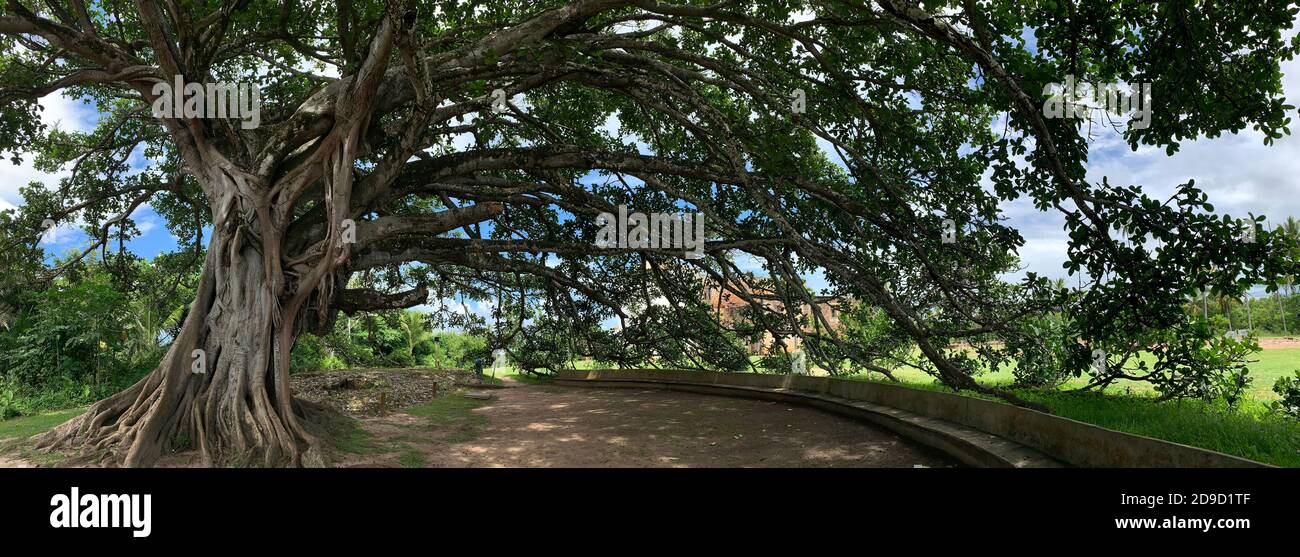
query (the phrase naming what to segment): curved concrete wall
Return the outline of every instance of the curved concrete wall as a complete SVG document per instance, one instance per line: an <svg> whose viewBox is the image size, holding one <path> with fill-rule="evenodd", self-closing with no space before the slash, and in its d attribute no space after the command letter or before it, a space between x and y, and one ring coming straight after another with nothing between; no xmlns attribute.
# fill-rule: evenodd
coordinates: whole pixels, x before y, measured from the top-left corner
<svg viewBox="0 0 1300 557"><path fill-rule="evenodd" d="M732 386L773 389L832 396L855 401L869 402L959 424L1011 440L1040 451L1071 465L1085 467L1265 467L1269 465L1217 452L1118 431L1003 403L953 394L879 383L797 375L709 372L681 370L563 370L557 378L564 380L626 381L673 384Z"/></svg>

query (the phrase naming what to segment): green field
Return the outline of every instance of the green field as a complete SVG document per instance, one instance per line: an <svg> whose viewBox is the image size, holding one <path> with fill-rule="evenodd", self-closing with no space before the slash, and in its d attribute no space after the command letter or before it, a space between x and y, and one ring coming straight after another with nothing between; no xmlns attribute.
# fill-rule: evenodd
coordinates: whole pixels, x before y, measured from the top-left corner
<svg viewBox="0 0 1300 557"><path fill-rule="evenodd" d="M1300 369L1300 348L1284 348L1260 351L1252 355L1251 360L1257 360L1249 364L1251 382L1248 388L1248 410L1260 412L1267 403L1277 400L1277 395L1271 390L1277 379L1285 375L1289 375ZM1006 365L996 371L987 372L978 376L977 380L982 384L993 386L1004 386L1013 383L1012 365ZM1118 381L1106 391L1110 394L1122 394L1145 395L1154 394L1150 384L1128 381ZM901 368L894 373L901 382L916 385L929 385L937 382L934 378L918 370L907 368ZM1075 378L1063 385L1063 390L1083 387L1087 383L1087 378ZM869 373L862 377L853 378L884 379L880 374Z"/></svg>
<svg viewBox="0 0 1300 557"><path fill-rule="evenodd" d="M41 432L58 425L80 414L85 408L68 409L21 417L0 421L0 440L15 439L22 439Z"/></svg>
<svg viewBox="0 0 1300 557"><path fill-rule="evenodd" d="M1246 398L1233 409L1223 403L1194 400L1155 402L1153 389L1148 384L1124 381L1111 386L1105 393L1068 391L1086 385L1086 378L1073 379L1056 391L1016 390L1017 394L1026 399L1044 405L1054 414L1112 429L1209 449L1281 466L1300 467L1300 423L1271 413L1267 405L1278 398L1271 388L1278 378L1300 369L1300 348L1263 350L1253 355L1249 367L1251 380ZM894 375L904 384L925 389L949 390L927 374L913 369L898 369ZM1001 369L981 374L977 379L981 384L1005 386L1013 382L1012 366L1005 366ZM873 373L850 377L861 380L884 381L883 376Z"/></svg>
<svg viewBox="0 0 1300 557"><path fill-rule="evenodd" d="M1261 405L1278 399L1271 388L1278 378L1300 369L1300 348L1284 348L1256 352L1250 359L1255 360L1249 366L1252 381L1248 389L1248 396L1252 401ZM982 384L993 386L1004 386L1013 383L1012 365L1006 365L996 371L980 374L977 379ZM903 383L921 386L933 384L937 380L921 371L909 368L900 368L893 373ZM1109 394L1149 394L1153 392L1150 385L1131 381L1119 381L1108 389ZM532 379L529 375L522 374L512 365L498 371L498 376L522 377ZM600 363L589 360L574 361L575 369L591 369L605 367ZM1078 378L1065 383L1064 389L1078 388L1086 385L1086 379ZM853 376L848 378L877 380L885 377L875 373L868 373L861 376ZM752 360L756 362L761 358L753 355ZM485 370L485 375L491 372Z"/></svg>
<svg viewBox="0 0 1300 557"><path fill-rule="evenodd" d="M1208 403L1198 400L1155 402L1144 396L1108 395L1094 393L1020 392L1021 396L1044 405L1057 415L1116 430L1213 450L1284 467L1300 467L1300 425L1294 420L1252 410L1229 409L1221 403Z"/></svg>

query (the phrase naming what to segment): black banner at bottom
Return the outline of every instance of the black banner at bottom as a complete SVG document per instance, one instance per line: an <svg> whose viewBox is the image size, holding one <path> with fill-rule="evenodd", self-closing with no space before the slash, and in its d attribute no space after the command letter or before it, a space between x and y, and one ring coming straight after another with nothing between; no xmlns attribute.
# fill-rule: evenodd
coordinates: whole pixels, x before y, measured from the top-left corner
<svg viewBox="0 0 1300 557"><path fill-rule="evenodd" d="M0 528L9 543L93 544L102 548L226 545L243 538L299 547L328 546L342 542L467 542L532 549L550 545L616 548L598 540L623 537L623 548L671 547L688 539L706 543L742 533L746 543L776 543L813 532L871 536L920 536L928 544L959 543L965 536L1069 539L1071 547L1134 539L1190 546L1294 533L1300 473L1292 470L1137 470L809 469L613 470L364 469L286 470L158 469L152 470L38 469L0 471Z"/></svg>

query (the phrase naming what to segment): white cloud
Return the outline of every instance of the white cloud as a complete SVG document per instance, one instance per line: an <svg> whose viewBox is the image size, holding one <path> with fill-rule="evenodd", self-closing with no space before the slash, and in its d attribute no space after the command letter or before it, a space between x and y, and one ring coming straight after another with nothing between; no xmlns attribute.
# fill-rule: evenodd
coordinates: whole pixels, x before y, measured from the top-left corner
<svg viewBox="0 0 1300 557"><path fill-rule="evenodd" d="M1234 135L1183 142L1180 151L1167 157L1162 149L1143 147L1131 152L1114 131L1103 130L1092 146L1092 160L1088 166L1088 181L1098 182L1105 176L1115 186L1138 185L1149 196L1164 201L1182 183L1194 179L1218 212L1241 218L1250 213L1267 216L1272 224L1292 216L1300 216L1300 119L1293 110L1292 134L1266 146L1260 133L1250 129ZM1053 278L1066 277L1061 264L1066 260L1064 218L1057 212L1039 213L1023 199L1004 206L1010 225L1018 229L1027 240L1020 257L1029 270ZM1300 58L1282 62L1284 96L1289 104L1300 106ZM1160 94L1158 82L1153 94ZM1295 28L1288 35L1295 36Z"/></svg>
<svg viewBox="0 0 1300 557"><path fill-rule="evenodd" d="M92 130L97 121L98 114L93 107L84 104L79 100L71 99L55 94L40 99L39 104L44 108L41 112L41 121L50 126L57 126L63 130L86 131ZM26 154L22 165L14 165L7 157L0 160L0 208L19 204L22 200L18 191L33 181L43 182L48 188L57 185L59 178L67 176L66 172L52 174L39 171L32 166L32 154Z"/></svg>
<svg viewBox="0 0 1300 557"><path fill-rule="evenodd" d="M69 98L59 94L54 94L40 99L39 103L43 108L41 115L42 122L51 126L57 126L62 129L83 132L88 132L94 129L99 117L98 113L94 106L80 100Z"/></svg>
<svg viewBox="0 0 1300 557"><path fill-rule="evenodd" d="M158 218L152 216L144 206L131 216L135 220L135 224L141 237L156 229L160 223Z"/></svg>

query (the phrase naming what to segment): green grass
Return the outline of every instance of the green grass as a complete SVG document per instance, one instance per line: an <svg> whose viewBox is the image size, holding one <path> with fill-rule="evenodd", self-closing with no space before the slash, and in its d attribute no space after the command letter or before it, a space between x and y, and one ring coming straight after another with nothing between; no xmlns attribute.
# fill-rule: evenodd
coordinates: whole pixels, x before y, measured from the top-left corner
<svg viewBox="0 0 1300 557"><path fill-rule="evenodd" d="M1272 390L1273 385L1279 377L1292 375L1300 366L1300 348L1285 348L1281 349L1265 350L1255 354L1252 358L1259 361L1249 365L1251 377L1253 381L1250 387L1252 395L1257 399L1270 401L1277 400L1277 395Z"/></svg>
<svg viewBox="0 0 1300 557"><path fill-rule="evenodd" d="M404 410L406 413L426 418L430 421L431 425L440 426L452 425L458 421L464 419L478 418L483 420L487 419L472 413L473 409L483 405L487 401L469 398L459 394L450 394L439 396L427 403L410 407Z"/></svg>
<svg viewBox="0 0 1300 557"><path fill-rule="evenodd" d="M544 384L551 380L549 377L535 375L526 373L519 368L513 365L508 365L498 370L494 379L489 370L485 370L484 379L485 383L497 385L503 384L501 379L507 377L524 384ZM598 367L594 362L587 360L581 360L574 363L578 364L572 369L594 369Z"/></svg>
<svg viewBox="0 0 1300 557"><path fill-rule="evenodd" d="M499 386L504 384L504 383L500 376L504 376L507 374L501 373L499 377L494 377L488 374L484 374L481 378L482 384L487 385L492 385Z"/></svg>
<svg viewBox="0 0 1300 557"><path fill-rule="evenodd" d="M1236 408L1230 408L1222 403L1208 403L1198 400L1156 402L1149 390L1133 394L1084 392L1070 392L1016 389L1015 393L1025 399L1045 406L1056 415L1120 431L1208 449L1279 466L1300 467L1300 423L1268 412L1261 401L1248 401ZM947 392L953 391L922 374L926 381L904 382L908 387ZM997 400L993 397L973 392L961 392L965 396ZM878 378L858 376L853 379L883 382Z"/></svg>
<svg viewBox="0 0 1300 557"><path fill-rule="evenodd" d="M57 426L83 413L85 408L80 407L48 412L0 421L0 453L16 452L19 457L41 467L54 466L66 456L60 453L35 450L30 442L25 441L30 437Z"/></svg>
<svg viewBox="0 0 1300 557"><path fill-rule="evenodd" d="M1019 391L1024 398L1044 405L1057 415L1116 430L1213 450L1280 466L1300 467L1300 423L1267 413L1228 408L1220 403L1212 404L1197 400L1155 402L1150 397L1042 391Z"/></svg>
<svg viewBox="0 0 1300 557"><path fill-rule="evenodd" d="M38 467L44 468L53 467L66 458L65 454L58 452L50 452L29 448L25 448L20 451L21 457Z"/></svg>
<svg viewBox="0 0 1300 557"><path fill-rule="evenodd" d="M330 415L325 419L324 424L327 438L331 441L335 448L341 452L364 455L391 452L391 448L376 440L373 435L364 429L358 420L343 415Z"/></svg>
<svg viewBox="0 0 1300 557"><path fill-rule="evenodd" d="M484 405L489 401L468 398L460 394L451 394L437 397L428 403L407 408L405 412L412 415L426 418L431 427L450 430L447 441L451 443L457 443L469 441L477 437L479 429L487 423L487 417L472 412L476 408Z"/></svg>
<svg viewBox="0 0 1300 557"><path fill-rule="evenodd" d="M524 384L536 385L549 383L550 379L549 377L535 375L512 369L504 375L511 378L514 380Z"/></svg>
<svg viewBox="0 0 1300 557"><path fill-rule="evenodd" d="M424 468L426 463L426 458L425 454L417 450L406 450L399 458L399 464L406 468Z"/></svg>
<svg viewBox="0 0 1300 557"><path fill-rule="evenodd" d="M8 420L0 421L0 439L7 439L11 438L24 439L59 425L81 414L85 409L80 407L14 418Z"/></svg>
<svg viewBox="0 0 1300 557"><path fill-rule="evenodd" d="M1256 361L1249 364L1251 382L1246 393L1247 402L1243 407L1253 412L1262 411L1265 406L1279 397L1271 389L1279 377L1291 375L1295 370L1300 369L1300 348L1268 349L1254 354L1249 358ZM991 386L1009 386L1014 380L1013 372L1014 364L1007 364L995 371L987 371L977 376L977 381L981 384ZM1110 386L1106 392L1110 394L1128 395L1133 394L1154 394L1151 384L1121 380ZM901 382L913 385L927 385L937 382L934 378L918 370L900 367L894 374ZM1064 384L1063 389L1076 389L1087 385L1087 378L1074 378ZM866 378L873 379L882 378L879 374L869 373ZM1146 356L1148 362L1152 361Z"/></svg>
<svg viewBox="0 0 1300 557"><path fill-rule="evenodd" d="M512 365L507 365L497 370L494 376L490 368L485 368L482 377L482 382L487 385L504 385L503 378L511 378L522 383L531 384L542 384L550 380L546 377L541 377L526 373ZM577 366L573 369L593 369L597 367L592 361L577 361Z"/></svg>

